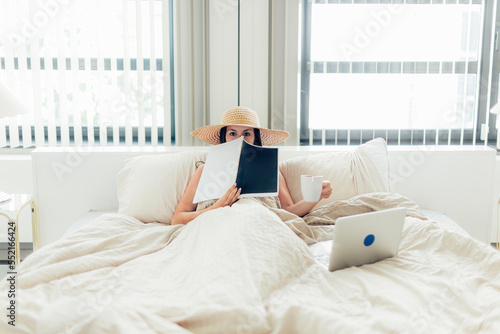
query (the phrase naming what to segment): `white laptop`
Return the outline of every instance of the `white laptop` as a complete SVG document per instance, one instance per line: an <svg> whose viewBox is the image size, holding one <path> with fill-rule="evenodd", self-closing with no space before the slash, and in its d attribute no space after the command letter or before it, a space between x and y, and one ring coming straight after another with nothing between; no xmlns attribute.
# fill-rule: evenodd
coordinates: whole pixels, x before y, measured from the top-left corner
<svg viewBox="0 0 500 334"><path fill-rule="evenodd" d="M349 267L372 263L397 255L399 248L400 240L406 214L406 208L398 208L389 209L354 215L338 218L335 224L335 230L332 242L331 251L330 255L322 254L316 256L316 260L325 267L332 271Z"/></svg>

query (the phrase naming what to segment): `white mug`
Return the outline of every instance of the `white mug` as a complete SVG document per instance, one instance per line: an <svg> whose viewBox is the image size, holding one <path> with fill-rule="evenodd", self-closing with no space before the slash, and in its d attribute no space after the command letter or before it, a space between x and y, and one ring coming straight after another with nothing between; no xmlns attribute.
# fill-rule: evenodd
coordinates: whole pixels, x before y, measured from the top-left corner
<svg viewBox="0 0 500 334"><path fill-rule="evenodd" d="M323 176L301 175L301 187L302 195L304 200L310 202L315 202L319 200L321 195L322 187Z"/></svg>

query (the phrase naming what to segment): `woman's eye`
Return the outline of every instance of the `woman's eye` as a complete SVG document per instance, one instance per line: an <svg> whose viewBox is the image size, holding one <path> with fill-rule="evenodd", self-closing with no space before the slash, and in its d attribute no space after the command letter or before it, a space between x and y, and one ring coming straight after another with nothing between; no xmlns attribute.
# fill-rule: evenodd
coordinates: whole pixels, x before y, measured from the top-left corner
<svg viewBox="0 0 500 334"><path fill-rule="evenodd" d="M250 136L250 133L244 133L245 136Z"/></svg>
<svg viewBox="0 0 500 334"><path fill-rule="evenodd" d="M233 136L237 134L233 132L229 134L231 135L229 136Z"/></svg>

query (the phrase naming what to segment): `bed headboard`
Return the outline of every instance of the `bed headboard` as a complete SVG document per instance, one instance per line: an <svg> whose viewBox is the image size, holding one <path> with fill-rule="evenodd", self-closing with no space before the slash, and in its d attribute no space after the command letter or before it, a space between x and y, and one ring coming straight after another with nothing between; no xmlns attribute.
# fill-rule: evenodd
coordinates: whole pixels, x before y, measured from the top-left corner
<svg viewBox="0 0 500 334"><path fill-rule="evenodd" d="M400 193L414 200L423 208L441 211L449 216L474 237L484 242L489 242L489 233L493 200L494 171L496 151L490 148L481 146L462 147L444 146L388 146L392 191ZM110 147L76 148L38 148L32 151L34 182L34 195L38 203L40 228L40 245L44 246L60 238L74 221L90 210L118 210L116 176L125 160L137 155L150 154L170 153L188 150L208 150L208 145L197 147L148 147L132 148ZM281 146L279 153L280 161L301 155L353 150L355 146L323 146L301 147Z"/></svg>

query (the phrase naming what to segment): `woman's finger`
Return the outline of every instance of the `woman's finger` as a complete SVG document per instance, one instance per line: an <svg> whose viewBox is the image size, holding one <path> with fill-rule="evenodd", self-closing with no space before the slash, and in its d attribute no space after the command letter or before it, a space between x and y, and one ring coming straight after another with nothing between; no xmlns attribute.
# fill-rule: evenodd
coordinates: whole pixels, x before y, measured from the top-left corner
<svg viewBox="0 0 500 334"><path fill-rule="evenodd" d="M223 196L223 198L227 199L231 197L232 193L236 188L236 184L232 184Z"/></svg>
<svg viewBox="0 0 500 334"><path fill-rule="evenodd" d="M217 205L223 207L231 204L232 202L233 195L232 192L237 190L236 185L237 184L232 184L234 185L231 185L224 195L221 197L216 201Z"/></svg>
<svg viewBox="0 0 500 334"><path fill-rule="evenodd" d="M236 188L232 197L231 196L230 205L231 205L237 200L241 192L241 188Z"/></svg>
<svg viewBox="0 0 500 334"><path fill-rule="evenodd" d="M235 193L234 197L233 202L236 201L241 193L241 188L238 188L236 192Z"/></svg>

